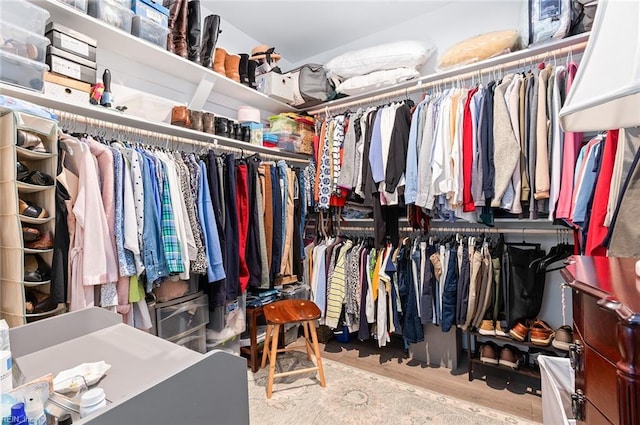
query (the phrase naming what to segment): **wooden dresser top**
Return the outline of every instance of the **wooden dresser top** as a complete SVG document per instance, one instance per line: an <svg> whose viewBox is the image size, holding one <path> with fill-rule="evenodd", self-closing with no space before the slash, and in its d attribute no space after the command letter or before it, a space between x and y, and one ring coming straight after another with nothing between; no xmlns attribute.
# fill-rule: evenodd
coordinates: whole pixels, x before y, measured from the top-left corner
<svg viewBox="0 0 640 425"><path fill-rule="evenodd" d="M623 320L629 323L640 325L640 278L635 275L635 264L640 258L625 258L578 256L572 256L567 259L566 266L561 273L566 282L573 288L599 299L598 304L602 307L615 313Z"/></svg>

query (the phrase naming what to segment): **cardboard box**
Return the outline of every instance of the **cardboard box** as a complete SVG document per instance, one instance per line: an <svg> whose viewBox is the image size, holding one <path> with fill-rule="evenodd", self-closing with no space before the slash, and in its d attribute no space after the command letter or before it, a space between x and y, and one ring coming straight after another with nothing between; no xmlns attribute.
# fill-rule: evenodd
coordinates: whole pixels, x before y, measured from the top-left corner
<svg viewBox="0 0 640 425"><path fill-rule="evenodd" d="M60 24L53 22L49 22L45 29L45 35L50 41L52 46L59 49L75 55L81 58L95 63L96 59L96 55L97 41L85 35Z"/></svg>

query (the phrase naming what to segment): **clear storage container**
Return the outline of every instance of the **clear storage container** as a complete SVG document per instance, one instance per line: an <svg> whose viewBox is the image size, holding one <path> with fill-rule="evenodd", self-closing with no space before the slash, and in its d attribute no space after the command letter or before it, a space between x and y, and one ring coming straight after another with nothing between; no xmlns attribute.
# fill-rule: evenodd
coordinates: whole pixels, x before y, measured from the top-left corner
<svg viewBox="0 0 640 425"><path fill-rule="evenodd" d="M277 147L285 151L290 152L299 152L302 144L302 140L300 136L296 134L285 132L271 132L278 137Z"/></svg>
<svg viewBox="0 0 640 425"><path fill-rule="evenodd" d="M11 23L25 30L33 32L39 35L44 34L45 25L51 14L47 10L23 0L12 0L10 1L0 1L0 14L2 21Z"/></svg>
<svg viewBox="0 0 640 425"><path fill-rule="evenodd" d="M87 9L88 5L87 0L57 0L63 3L67 4L84 12L85 13L87 13Z"/></svg>
<svg viewBox="0 0 640 425"><path fill-rule="evenodd" d="M131 33L136 36L166 49L167 38L169 30L149 19L139 16L133 16L132 27Z"/></svg>
<svg viewBox="0 0 640 425"><path fill-rule="evenodd" d="M168 27L169 10L163 6L163 2L160 0L131 0L131 8L137 16L140 16L153 21L164 28Z"/></svg>
<svg viewBox="0 0 640 425"><path fill-rule="evenodd" d="M20 86L25 88L42 92L44 85L43 81L45 72L48 67L43 63L30 60L8 52L0 50L0 80L4 82Z"/></svg>
<svg viewBox="0 0 640 425"><path fill-rule="evenodd" d="M209 322L209 308L207 294L193 300L169 306L156 308L158 336L166 339L170 339L186 333L195 328L205 325Z"/></svg>
<svg viewBox="0 0 640 425"><path fill-rule="evenodd" d="M286 132L287 133L294 133L298 127L296 121L293 119L283 115L276 115L269 117L270 125L270 131L274 133Z"/></svg>
<svg viewBox="0 0 640 425"><path fill-rule="evenodd" d="M46 48L50 41L42 35L31 32L7 22L3 22L0 18L0 49L27 59L44 62L46 53Z"/></svg>
<svg viewBox="0 0 640 425"><path fill-rule="evenodd" d="M88 14L109 24L119 28L128 33L131 33L132 20L134 13L127 7L122 7L122 1L110 0L89 0L88 9Z"/></svg>

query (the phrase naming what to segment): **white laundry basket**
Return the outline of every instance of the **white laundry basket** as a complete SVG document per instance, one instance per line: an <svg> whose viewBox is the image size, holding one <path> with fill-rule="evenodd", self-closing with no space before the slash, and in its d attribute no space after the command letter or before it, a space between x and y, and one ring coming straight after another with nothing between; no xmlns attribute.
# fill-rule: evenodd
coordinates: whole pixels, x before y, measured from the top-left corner
<svg viewBox="0 0 640 425"><path fill-rule="evenodd" d="M575 425L576 421L572 418L571 395L574 391L575 385L575 374L568 358L560 358L540 355L537 359L540 367L541 377L542 402L543 412L543 424L548 425Z"/></svg>

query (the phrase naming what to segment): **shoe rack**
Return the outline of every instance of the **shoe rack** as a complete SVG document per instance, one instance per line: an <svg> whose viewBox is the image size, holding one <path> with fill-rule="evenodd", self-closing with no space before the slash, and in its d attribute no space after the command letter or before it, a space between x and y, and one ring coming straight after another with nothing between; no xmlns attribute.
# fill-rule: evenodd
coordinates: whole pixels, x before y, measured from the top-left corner
<svg viewBox="0 0 640 425"><path fill-rule="evenodd" d="M514 374L527 377L537 381L538 389L541 389L540 385L541 375L537 365L532 364L529 350L534 349L539 351L543 354L553 356L566 357L568 352L556 348L550 345L546 346L537 345L527 341L518 341L508 336L490 335L483 335L476 331L466 331L467 347L467 359L468 377L469 381L473 380L475 374L479 377L488 376L491 370L496 371L500 370L509 374ZM480 360L480 347L482 342L493 341L501 350L504 345L511 345L519 349L523 357L523 359L518 369L515 369L497 364L485 363ZM477 369L484 368L483 372Z"/></svg>
<svg viewBox="0 0 640 425"><path fill-rule="evenodd" d="M0 119L0 317L6 320L10 327L16 327L35 320L63 312L66 306L62 303L47 312L36 314L27 314L25 307L26 300L25 291L32 289L44 294L50 294L50 279L39 282L24 282L25 256L33 254L38 255L51 267L53 257L53 249L35 249L25 248L22 226L37 228L42 235L49 231L55 233L55 180L52 186L39 186L18 181L16 165L18 161L25 165L30 171L38 170L54 178L57 170L57 125L55 121L20 112L5 112ZM41 140L47 152L41 153L17 146L17 130L24 130L37 135ZM19 200L27 201L45 209L49 213L47 218L33 218L20 215Z"/></svg>

